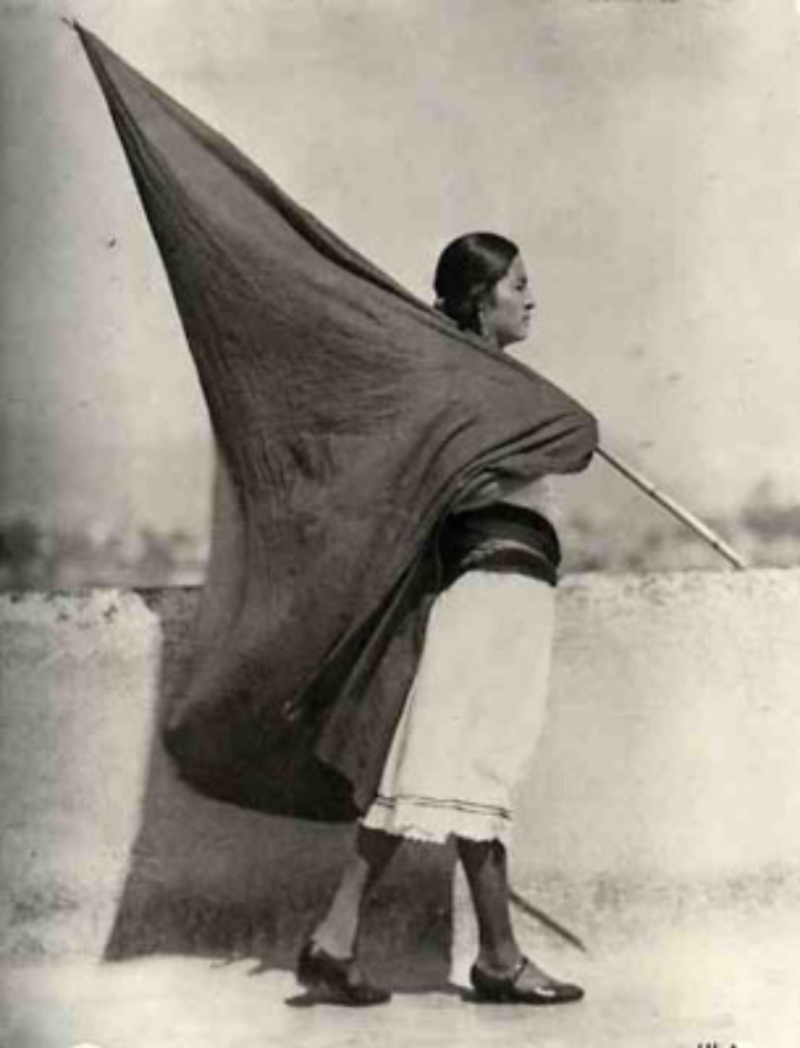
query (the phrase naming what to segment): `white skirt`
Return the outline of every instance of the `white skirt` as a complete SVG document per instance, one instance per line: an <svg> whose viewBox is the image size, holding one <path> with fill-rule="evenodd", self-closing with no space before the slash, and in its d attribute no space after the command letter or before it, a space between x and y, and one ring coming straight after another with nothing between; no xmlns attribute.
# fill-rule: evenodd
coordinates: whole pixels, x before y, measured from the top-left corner
<svg viewBox="0 0 800 1048"><path fill-rule="evenodd" d="M450 834L478 840L496 839L508 844L511 831L513 796L538 741L544 719L554 621L555 589L545 582L521 574L468 571L437 598L430 616L422 657L391 746L376 798L360 822L367 827L428 842L444 842Z"/></svg>

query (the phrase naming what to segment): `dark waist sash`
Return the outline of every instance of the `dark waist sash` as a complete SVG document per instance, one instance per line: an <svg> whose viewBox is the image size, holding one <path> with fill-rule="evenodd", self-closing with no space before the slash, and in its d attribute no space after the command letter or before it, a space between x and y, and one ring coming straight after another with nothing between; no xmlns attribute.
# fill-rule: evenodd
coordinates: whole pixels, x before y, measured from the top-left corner
<svg viewBox="0 0 800 1048"><path fill-rule="evenodd" d="M561 552L557 534L551 523L539 513L531 509L507 503L497 503L487 507L461 512L448 518L441 533L440 550L445 588L468 570L519 573L540 579L554 586L557 584Z"/></svg>

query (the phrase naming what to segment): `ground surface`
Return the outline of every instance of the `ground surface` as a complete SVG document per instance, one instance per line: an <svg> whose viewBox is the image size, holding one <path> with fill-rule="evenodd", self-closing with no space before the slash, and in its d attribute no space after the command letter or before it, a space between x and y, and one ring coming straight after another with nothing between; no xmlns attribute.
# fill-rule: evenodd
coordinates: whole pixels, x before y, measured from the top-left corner
<svg viewBox="0 0 800 1048"><path fill-rule="evenodd" d="M325 1046L399 1048L434 1045L518 1048L695 1048L699 1045L726 1048L798 1048L800 1044L800 982L798 978L799 916L794 913L741 927L661 930L647 943L616 943L586 954L561 947L540 958L554 973L583 982L588 997L578 1005L552 1009L481 1005L466 1000L455 986L424 993L396 994L391 1004L361 1012L324 1005L308 1006L289 972L263 970L253 958L225 964L195 957L154 957L111 964L61 963L13 965L5 969L3 1018L0 1022L1 1048L226 1048L321 1048Z"/></svg>

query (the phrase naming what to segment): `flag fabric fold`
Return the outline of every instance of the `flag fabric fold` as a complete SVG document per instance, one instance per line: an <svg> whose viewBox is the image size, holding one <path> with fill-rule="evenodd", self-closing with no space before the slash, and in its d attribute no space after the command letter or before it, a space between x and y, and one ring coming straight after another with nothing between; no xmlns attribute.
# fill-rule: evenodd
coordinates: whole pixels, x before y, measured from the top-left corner
<svg viewBox="0 0 800 1048"><path fill-rule="evenodd" d="M205 589L202 634L193 675L167 713L164 738L182 776L207 794L256 809L321 820L351 819L370 804L419 656L428 610L441 583L437 542L449 512L492 480L519 481L585 467L597 442L596 422L580 405L541 376L455 327L335 236L233 146L123 61L93 34L79 26L78 32L106 99L166 270L209 410L235 537L223 574L212 572Z"/></svg>

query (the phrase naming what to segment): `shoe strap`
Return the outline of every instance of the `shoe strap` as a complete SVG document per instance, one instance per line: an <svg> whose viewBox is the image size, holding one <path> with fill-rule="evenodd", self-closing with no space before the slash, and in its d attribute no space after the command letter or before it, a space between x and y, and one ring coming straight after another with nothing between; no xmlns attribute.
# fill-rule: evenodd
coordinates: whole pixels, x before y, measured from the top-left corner
<svg viewBox="0 0 800 1048"><path fill-rule="evenodd" d="M332 954L323 947L319 946L314 939L310 939L310 951L311 955L319 959L341 965L350 966L354 964L356 957L354 953L346 957L339 957Z"/></svg>

